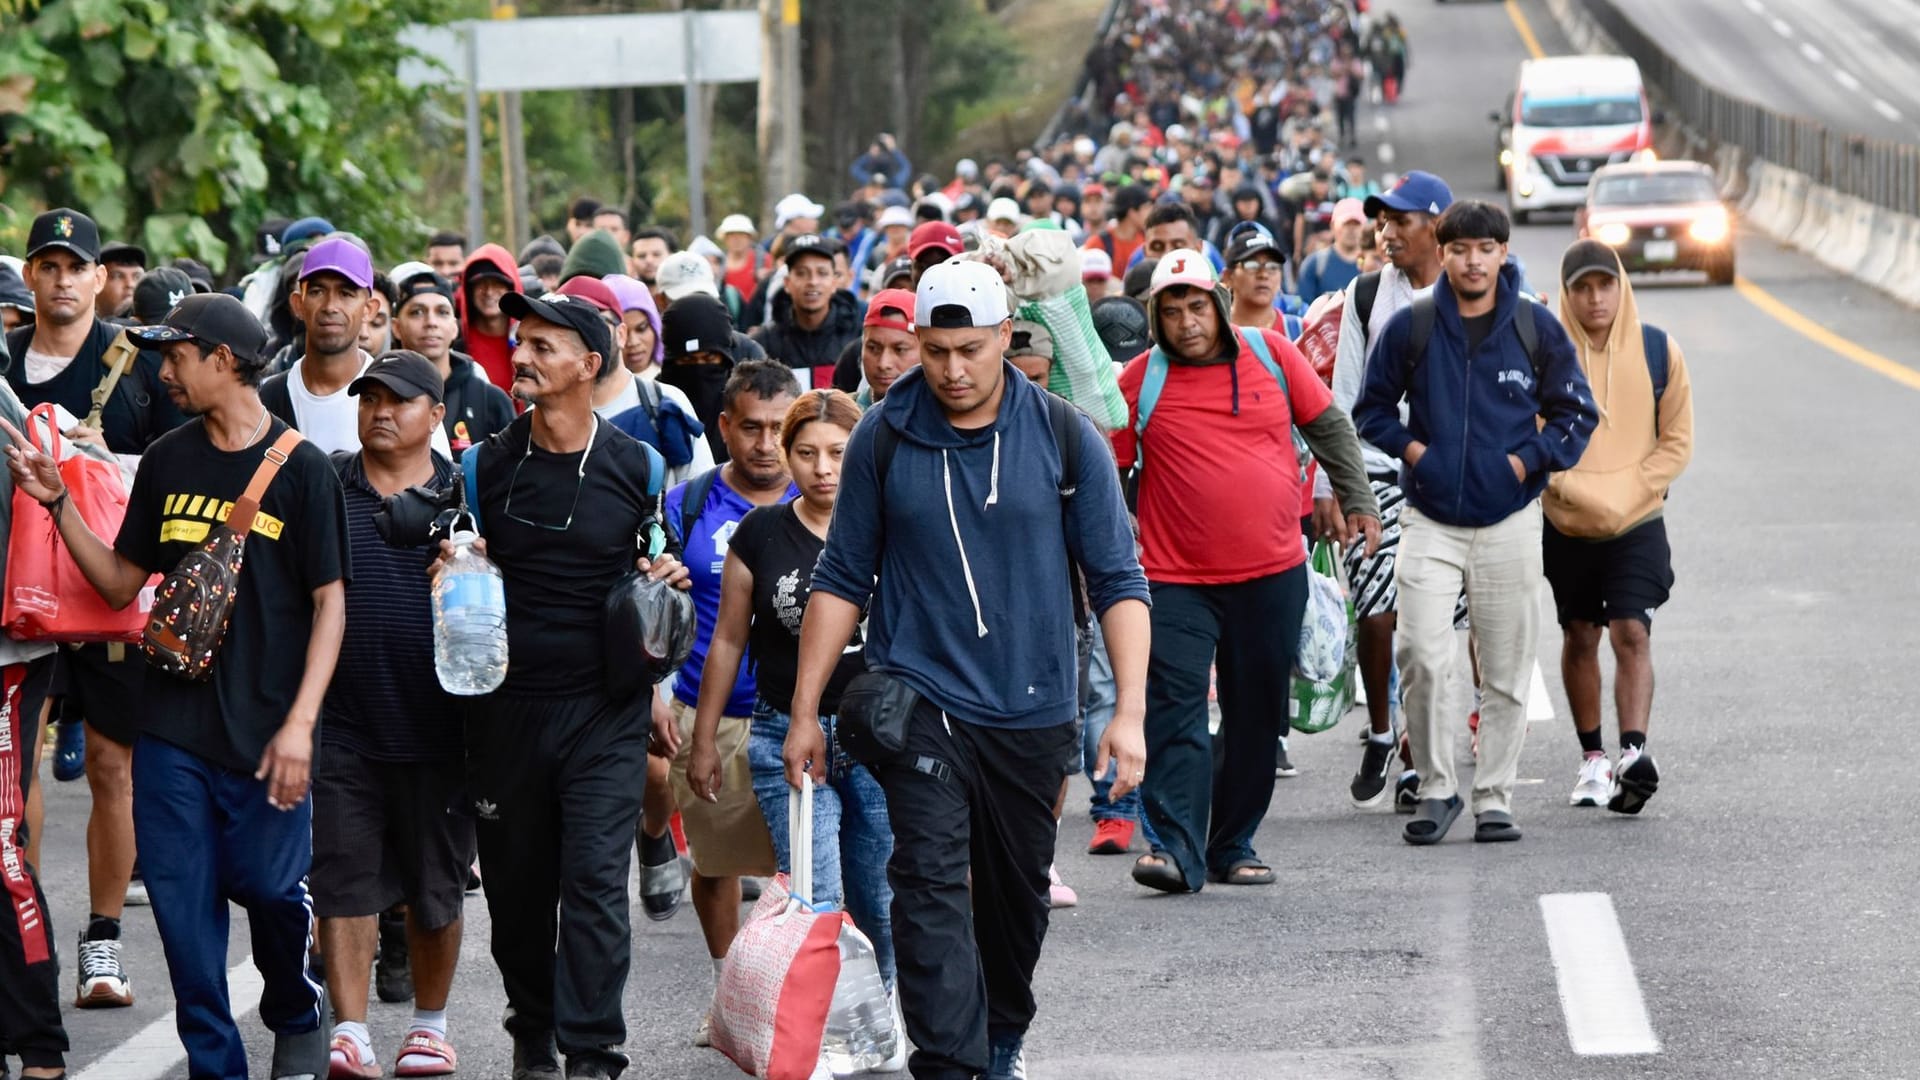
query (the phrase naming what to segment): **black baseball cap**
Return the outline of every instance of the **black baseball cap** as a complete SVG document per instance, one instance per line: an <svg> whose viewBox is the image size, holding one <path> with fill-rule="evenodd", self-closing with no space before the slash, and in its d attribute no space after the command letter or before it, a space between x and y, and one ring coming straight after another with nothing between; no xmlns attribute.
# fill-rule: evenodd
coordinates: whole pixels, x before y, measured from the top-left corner
<svg viewBox="0 0 1920 1080"><path fill-rule="evenodd" d="M1258 256L1270 255L1275 262L1284 262L1284 256L1271 236L1260 229L1246 229L1235 236L1229 245L1224 260L1229 267L1236 266L1242 262Z"/></svg>
<svg viewBox="0 0 1920 1080"><path fill-rule="evenodd" d="M129 338L154 349L170 342L193 341L208 349L224 345L241 361L254 364L263 363L268 339L265 327L237 298L221 293L197 293L183 299L170 310L160 324L136 327L127 330Z"/></svg>
<svg viewBox="0 0 1920 1080"><path fill-rule="evenodd" d="M58 208L44 213L36 217L30 229L26 258L30 260L48 248L64 248L89 263L98 261L100 242L97 226L93 220L82 212L68 208Z"/></svg>
<svg viewBox="0 0 1920 1080"><path fill-rule="evenodd" d="M443 296L452 304L454 297L454 288L449 280L436 272L429 271L412 274L396 284L398 299L394 306L394 312L398 312L412 299L422 295L432 294Z"/></svg>
<svg viewBox="0 0 1920 1080"><path fill-rule="evenodd" d="M99 251L97 261L104 265L133 264L145 269L149 263L146 251L137 245L121 242L110 242L101 247Z"/></svg>
<svg viewBox="0 0 1920 1080"><path fill-rule="evenodd" d="M163 321L167 312L187 298L195 293L194 283L186 272L175 267L163 266L147 272L134 288L132 301L134 317L141 324L157 324Z"/></svg>
<svg viewBox="0 0 1920 1080"><path fill-rule="evenodd" d="M214 288L214 281L211 271L205 264L190 258L183 257L175 259L172 265L186 274L192 282L196 292L212 292Z"/></svg>
<svg viewBox="0 0 1920 1080"><path fill-rule="evenodd" d="M600 306L584 298L551 292L536 298L522 293L509 292L501 300L502 312L519 321L533 317L576 332L580 335L588 351L599 354L604 362L610 362L612 355L612 344L609 330L602 318Z"/></svg>
<svg viewBox="0 0 1920 1080"><path fill-rule="evenodd" d="M784 249L783 260L787 266L792 267L800 256L813 255L830 259L839 251L839 244L829 236L818 234L801 234L789 238Z"/></svg>
<svg viewBox="0 0 1920 1080"><path fill-rule="evenodd" d="M1145 306L1138 300L1123 295L1105 297L1091 305L1091 315L1097 334L1111 361L1124 364L1147 350L1151 345L1148 316Z"/></svg>
<svg viewBox="0 0 1920 1080"><path fill-rule="evenodd" d="M401 397L410 400L425 394L437 405L444 401L444 383L437 368L422 355L414 351L401 349L383 353L357 378L348 386L348 394L359 397L370 382L377 382Z"/></svg>
<svg viewBox="0 0 1920 1080"><path fill-rule="evenodd" d="M1573 243L1564 254L1561 269L1561 278L1563 285L1570 286L1589 273L1599 272L1618 278L1621 272L1619 261L1614 250L1602 242L1592 239L1582 239Z"/></svg>

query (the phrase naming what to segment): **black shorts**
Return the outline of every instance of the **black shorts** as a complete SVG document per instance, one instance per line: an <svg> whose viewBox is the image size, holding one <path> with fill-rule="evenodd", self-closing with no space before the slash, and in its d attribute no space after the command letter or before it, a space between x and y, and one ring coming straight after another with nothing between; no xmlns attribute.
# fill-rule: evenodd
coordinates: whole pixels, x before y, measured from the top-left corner
<svg viewBox="0 0 1920 1080"><path fill-rule="evenodd" d="M1620 536L1600 542L1573 538L1558 532L1549 521L1543 528L1544 573L1552 588L1559 623L1563 628L1577 621L1603 626L1616 619L1635 619L1650 628L1654 611L1667 602L1674 579L1670 548L1663 518L1655 518Z"/></svg>
<svg viewBox="0 0 1920 1080"><path fill-rule="evenodd" d="M310 882L317 917L347 918L377 914L404 900L421 927L441 929L460 917L469 869L475 853L474 823L466 792L464 761L394 763L370 760L337 745L324 745L317 750L313 779L313 852Z"/></svg>
<svg viewBox="0 0 1920 1080"><path fill-rule="evenodd" d="M143 687L147 664L138 646L124 645L118 651L121 659L109 660L109 644L87 644L76 647L63 647L58 650L51 696L56 702L53 718L62 721L82 720L97 733L122 746L130 748L139 734L135 711Z"/></svg>

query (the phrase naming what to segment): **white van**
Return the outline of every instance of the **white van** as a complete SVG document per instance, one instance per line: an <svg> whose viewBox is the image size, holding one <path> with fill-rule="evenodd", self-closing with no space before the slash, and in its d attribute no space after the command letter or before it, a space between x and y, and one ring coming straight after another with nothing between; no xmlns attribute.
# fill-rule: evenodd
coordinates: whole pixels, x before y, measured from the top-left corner
<svg viewBox="0 0 1920 1080"><path fill-rule="evenodd" d="M1512 126L1504 160L1509 210L1515 223L1525 223L1534 210L1574 210L1584 203L1589 182L1595 170L1607 165L1653 158L1653 122L1639 68L1632 59L1618 56L1565 56L1523 61L1507 122Z"/></svg>

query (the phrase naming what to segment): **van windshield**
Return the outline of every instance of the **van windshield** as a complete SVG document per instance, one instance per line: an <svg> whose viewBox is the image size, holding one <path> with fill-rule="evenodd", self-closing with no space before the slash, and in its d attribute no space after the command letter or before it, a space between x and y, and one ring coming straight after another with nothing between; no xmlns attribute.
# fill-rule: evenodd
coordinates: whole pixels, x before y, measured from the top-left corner
<svg viewBox="0 0 1920 1080"><path fill-rule="evenodd" d="M1558 98L1527 96L1522 101L1521 124L1534 127L1591 127L1639 124L1643 118L1640 98L1636 95L1599 98Z"/></svg>

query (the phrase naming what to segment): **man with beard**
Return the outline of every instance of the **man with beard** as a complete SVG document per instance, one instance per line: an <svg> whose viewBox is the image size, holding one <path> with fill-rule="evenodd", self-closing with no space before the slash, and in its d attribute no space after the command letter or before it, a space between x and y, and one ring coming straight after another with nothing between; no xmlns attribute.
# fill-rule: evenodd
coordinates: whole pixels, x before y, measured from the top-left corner
<svg viewBox="0 0 1920 1080"><path fill-rule="evenodd" d="M630 245L622 244L620 248L628 252L628 273L641 281L652 291L657 306L664 307L672 299L663 296L657 285L657 274L663 262L678 249L677 239L669 230L648 225L634 232Z"/></svg>
<svg viewBox="0 0 1920 1080"><path fill-rule="evenodd" d="M839 275L834 258L839 246L828 238L803 234L789 240L783 257L788 270L784 290L772 300L773 319L749 334L772 357L793 368L802 388L832 385L832 370L843 348L861 334L857 299L851 294L835 286Z"/></svg>

